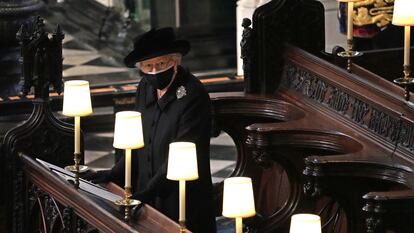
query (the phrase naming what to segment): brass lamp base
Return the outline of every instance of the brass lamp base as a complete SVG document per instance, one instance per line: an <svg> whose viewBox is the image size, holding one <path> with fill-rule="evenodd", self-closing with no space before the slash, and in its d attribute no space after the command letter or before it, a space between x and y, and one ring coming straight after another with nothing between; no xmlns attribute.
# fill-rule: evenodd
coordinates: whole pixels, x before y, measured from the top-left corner
<svg viewBox="0 0 414 233"><path fill-rule="evenodd" d="M350 74L351 72L351 67L352 61L351 59L355 57L358 57L363 55L363 53L358 51L354 51L350 50L351 51L345 51L339 52L337 55L340 57L349 59L347 61L347 70Z"/></svg>
<svg viewBox="0 0 414 233"><path fill-rule="evenodd" d="M186 226L185 221L179 221L179 224L180 228L179 233L185 233L186 231Z"/></svg>
<svg viewBox="0 0 414 233"><path fill-rule="evenodd" d="M141 203L137 200L133 199L129 199L123 198L125 199L121 199L114 202L116 205L121 206L126 206L130 207L131 206L135 206Z"/></svg>
<svg viewBox="0 0 414 233"><path fill-rule="evenodd" d="M74 155L74 160L75 164L70 166L66 166L65 169L66 170L74 173L75 175L75 182L74 186L77 190L78 189L80 184L79 179L79 174L88 170L88 167L83 165L80 165L80 158L81 154L75 152Z"/></svg>
<svg viewBox="0 0 414 233"><path fill-rule="evenodd" d="M65 170L76 173L80 173L85 172L89 169L88 167L84 165L80 165L80 158L81 154L75 152L74 155L74 165L67 166L66 165Z"/></svg>
<svg viewBox="0 0 414 233"><path fill-rule="evenodd" d="M125 199L121 199L114 202L115 204L119 206L123 206L124 208L124 219L127 223L130 219L130 208L133 206L139 205L141 203L138 200L130 199L127 197L123 198Z"/></svg>
<svg viewBox="0 0 414 233"><path fill-rule="evenodd" d="M69 165L71 166L66 166L64 169L67 171L73 172L77 172L77 171L76 166L77 165ZM89 167L84 165L79 165L79 170L78 172L81 173L85 172L89 170Z"/></svg>
<svg viewBox="0 0 414 233"><path fill-rule="evenodd" d="M348 58L358 57L363 55L363 52L355 51L343 51L341 52L340 52L337 54L339 57Z"/></svg>
<svg viewBox="0 0 414 233"><path fill-rule="evenodd" d="M402 78L398 78L394 80L393 79L394 83L395 83L403 87L404 87L405 91L404 96L405 100L408 101L410 100L409 87L410 85L414 83L414 78L408 77L404 77Z"/></svg>
<svg viewBox="0 0 414 233"><path fill-rule="evenodd" d="M142 202L139 201L134 199L130 199L131 195L131 187L127 186L126 185L124 192L124 198L116 201L114 203L119 206L123 206L124 208L125 213L124 214L124 219L127 223L129 221L130 217L130 207L138 205Z"/></svg>
<svg viewBox="0 0 414 233"><path fill-rule="evenodd" d="M410 85L414 83L414 78L409 78L411 77L407 78L403 77L404 78L398 78L394 80L393 79L394 83L398 84L402 86Z"/></svg>

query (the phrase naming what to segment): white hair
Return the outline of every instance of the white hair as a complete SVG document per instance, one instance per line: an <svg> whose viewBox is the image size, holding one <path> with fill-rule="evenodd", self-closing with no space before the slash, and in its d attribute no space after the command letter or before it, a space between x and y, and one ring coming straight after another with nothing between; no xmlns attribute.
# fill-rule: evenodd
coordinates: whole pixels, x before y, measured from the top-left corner
<svg viewBox="0 0 414 233"><path fill-rule="evenodd" d="M169 54L161 55L162 56L168 55L172 57L176 62L177 60L177 65L180 65L182 60L182 54L178 53L173 53ZM137 62L136 65L137 68L140 68L141 64L141 60L140 62Z"/></svg>
<svg viewBox="0 0 414 233"><path fill-rule="evenodd" d="M180 65L182 60L182 54L178 53L174 53L172 54L171 54L174 59L176 60L178 65Z"/></svg>

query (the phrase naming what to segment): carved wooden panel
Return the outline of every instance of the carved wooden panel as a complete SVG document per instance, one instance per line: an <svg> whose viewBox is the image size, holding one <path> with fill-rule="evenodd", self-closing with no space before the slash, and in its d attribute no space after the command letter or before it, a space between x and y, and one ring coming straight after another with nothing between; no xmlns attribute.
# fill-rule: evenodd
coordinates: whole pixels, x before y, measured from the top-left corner
<svg viewBox="0 0 414 233"><path fill-rule="evenodd" d="M4 138L0 160L3 183L6 191L1 193L1 199L5 207L5 211L9 211L12 213L7 220L7 229L11 232L24 232L26 228L23 220L24 216L24 209L27 208L24 198L26 193L25 178L18 158L18 154L23 152L60 166L64 166L73 164L73 155L74 133L72 126L57 119L51 111L47 101L40 100L34 103L34 109L29 119L18 126L8 131Z"/></svg>
<svg viewBox="0 0 414 233"><path fill-rule="evenodd" d="M282 83L281 87L293 90L302 94L306 97L317 102L343 116L351 120L362 127L368 129L374 134L381 136L385 140L395 145L397 144L405 148L410 151L414 151L414 122L405 120L404 118L378 108L378 106L372 104L355 96L346 89L333 85L326 80L326 77L323 77L301 66L291 62L286 62L282 78Z"/></svg>

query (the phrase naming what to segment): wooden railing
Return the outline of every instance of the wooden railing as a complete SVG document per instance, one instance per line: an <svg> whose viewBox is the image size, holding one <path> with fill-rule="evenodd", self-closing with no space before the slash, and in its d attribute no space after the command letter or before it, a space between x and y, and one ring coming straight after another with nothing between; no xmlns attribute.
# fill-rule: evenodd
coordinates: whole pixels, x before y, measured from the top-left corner
<svg viewBox="0 0 414 233"><path fill-rule="evenodd" d="M114 204L86 191L88 190L77 189L68 181L48 169L27 155L19 154L25 174L27 193L25 203L25 217L21 225L23 228L24 232L83 232L112 232L116 233L123 232L172 232L179 232L179 225L148 205L144 204L136 209L133 210L131 219L129 223L124 221L124 211L120 209Z"/></svg>

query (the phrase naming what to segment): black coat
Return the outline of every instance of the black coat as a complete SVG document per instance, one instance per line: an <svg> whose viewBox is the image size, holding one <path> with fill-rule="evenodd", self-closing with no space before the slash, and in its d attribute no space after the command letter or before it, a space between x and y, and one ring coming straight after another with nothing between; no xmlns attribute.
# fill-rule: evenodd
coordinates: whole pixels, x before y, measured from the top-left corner
<svg viewBox="0 0 414 233"><path fill-rule="evenodd" d="M163 96L157 100L156 91L145 79L141 80L136 96L136 110L142 113L144 144L144 148L134 151L133 155L132 176L133 190L133 197L150 204L167 216L178 222L179 199L178 182L166 179L169 146L170 142L183 141L196 143L199 176L198 180L186 182L186 225L192 232L215 232L215 220L212 196L212 185L210 168L209 151L211 124L211 105L209 97L202 83L185 69L179 66L176 78ZM124 157L111 169L110 180L114 181L123 186L124 174Z"/></svg>

